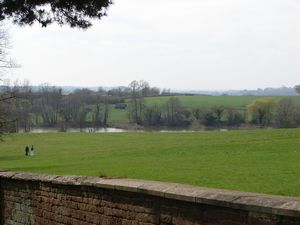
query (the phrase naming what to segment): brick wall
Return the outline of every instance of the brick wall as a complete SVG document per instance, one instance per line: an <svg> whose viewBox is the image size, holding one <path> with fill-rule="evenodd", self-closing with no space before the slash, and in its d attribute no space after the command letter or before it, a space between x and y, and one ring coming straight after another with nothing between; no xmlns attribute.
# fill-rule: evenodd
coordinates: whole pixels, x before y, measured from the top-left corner
<svg viewBox="0 0 300 225"><path fill-rule="evenodd" d="M167 225L257 225L300 225L300 198L295 198L280 197L248 193L234 192L222 190L202 188L184 185L124 179L104 179L92 177L61 176L6 172L0 172L0 224L7 225L90 225L98 224L107 225L152 225L156 224Z"/></svg>

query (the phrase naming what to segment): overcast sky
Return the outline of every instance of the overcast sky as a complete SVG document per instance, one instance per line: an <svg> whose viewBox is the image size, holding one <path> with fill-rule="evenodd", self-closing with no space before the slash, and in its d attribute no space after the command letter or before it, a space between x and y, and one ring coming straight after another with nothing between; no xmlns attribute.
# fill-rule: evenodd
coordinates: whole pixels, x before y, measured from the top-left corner
<svg viewBox="0 0 300 225"><path fill-rule="evenodd" d="M86 31L66 27L52 26L43 29L38 25L22 28L12 25L10 32L12 49L11 54L22 67L13 72L13 78L28 79L33 85L46 82L56 85L95 86L111 86L128 85L131 80L146 80L153 86L166 87L176 89L237 89L267 87L293 86L300 83L300 0L150 0L115 0L115 4L109 9L107 17L100 21L95 22L93 27Z"/></svg>

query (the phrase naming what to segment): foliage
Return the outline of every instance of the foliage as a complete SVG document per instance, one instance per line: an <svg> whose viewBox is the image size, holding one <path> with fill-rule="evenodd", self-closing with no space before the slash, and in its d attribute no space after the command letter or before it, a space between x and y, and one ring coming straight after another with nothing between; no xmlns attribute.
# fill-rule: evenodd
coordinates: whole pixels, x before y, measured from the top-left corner
<svg viewBox="0 0 300 225"><path fill-rule="evenodd" d="M144 124L150 126L161 126L163 123L162 112L162 108L156 105L151 105L153 106L147 106L144 111Z"/></svg>
<svg viewBox="0 0 300 225"><path fill-rule="evenodd" d="M300 106L292 99L287 97L280 100L277 105L276 112L276 123L278 127L287 128L292 127L296 127L299 125L300 119Z"/></svg>
<svg viewBox="0 0 300 225"><path fill-rule="evenodd" d="M248 120L254 124L257 124L261 126L266 126L271 124L273 117L273 111L276 105L276 103L274 99L272 98L263 98L254 101L250 104L247 106Z"/></svg>
<svg viewBox="0 0 300 225"><path fill-rule="evenodd" d="M177 127L185 127L190 125L193 120L195 129L202 125L209 127L238 127L246 122L246 107L251 101L262 100L266 98L251 96L167 96L146 97L147 93L152 89L148 83L143 81L135 81L127 88L111 89L114 91L99 88L96 92L85 88L76 90L70 93L64 93L60 88L44 84L37 88L31 89L30 85L1 86L2 91L18 93L20 97L27 97L20 102L14 101L5 109L10 115L10 119L17 119L6 131L13 132L17 132L21 129L29 132L32 127L53 127L65 130L68 128L91 128L95 130L100 127L113 126L125 127L132 126L130 123L138 124L144 126L152 126L160 127L164 126ZM273 107L271 114L271 122L277 122L272 124L281 127L289 126L280 124L277 118L279 107ZM263 126L264 124L260 124L258 119L251 119L250 109L248 111L248 122ZM296 104L300 104L299 97L291 97ZM274 97L274 102L280 101L283 97ZM298 126L299 116L297 120L294 126ZM132 97L128 99L124 97L129 95Z"/></svg>
<svg viewBox="0 0 300 225"><path fill-rule="evenodd" d="M61 25L66 24L72 27L88 28L92 25L91 20L94 19L100 19L106 15L106 9L113 3L109 0L59 0L55 1L45 0L13 0L4 0L0 2L0 20L8 19L12 19L14 23L21 25L31 25L36 22L40 23L44 27L54 22L55 22Z"/></svg>
<svg viewBox="0 0 300 225"><path fill-rule="evenodd" d="M220 128L222 126L237 127L241 125L241 124L245 122L244 117L243 115L234 108L233 107L229 107L219 106L220 107L214 106L216 107L207 108L199 109L201 108L195 109L194 108L193 113L194 117L204 125L208 127L216 127Z"/></svg>
<svg viewBox="0 0 300 225"><path fill-rule="evenodd" d="M217 126L219 127L221 126L221 122L222 116L225 110L226 109L222 106L215 106L217 107L213 107L212 109L215 115L216 119Z"/></svg>
<svg viewBox="0 0 300 225"><path fill-rule="evenodd" d="M167 133L153 132L108 134L76 133L21 134L5 136L5 143L0 143L1 155L0 160L1 168L13 170L57 174L69 174L98 176L102 172L109 176L113 176L181 183L218 188L283 195L300 196L300 175L299 162L300 158L299 143L300 129L273 129L271 130L235 131L223 132L205 132L179 133L175 132ZM24 158L24 146L33 144L36 149L36 156L31 158Z"/></svg>
<svg viewBox="0 0 300 225"><path fill-rule="evenodd" d="M237 127L241 125L241 124L245 122L245 118L244 117L240 112L235 109L231 107L230 107L226 109L225 114L225 124L230 127Z"/></svg>
<svg viewBox="0 0 300 225"><path fill-rule="evenodd" d="M200 110L200 112L198 116L197 116L201 123L206 126L211 127L215 126L217 121L217 118L214 112L210 109L203 109L205 110Z"/></svg>
<svg viewBox="0 0 300 225"><path fill-rule="evenodd" d="M191 117L191 112L184 107L182 105L179 99L175 97L171 97L165 104L163 107L163 118L166 125L171 126L186 126L190 124L191 120L190 115Z"/></svg>

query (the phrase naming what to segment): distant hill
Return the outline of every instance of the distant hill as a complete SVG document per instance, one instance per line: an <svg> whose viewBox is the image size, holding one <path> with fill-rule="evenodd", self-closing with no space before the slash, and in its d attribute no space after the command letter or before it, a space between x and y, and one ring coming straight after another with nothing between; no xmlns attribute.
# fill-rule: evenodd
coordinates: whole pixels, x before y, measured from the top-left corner
<svg viewBox="0 0 300 225"><path fill-rule="evenodd" d="M282 87L278 88L265 88L263 89L259 88L255 90L250 90L232 91L228 91L224 94L233 95L245 95L264 96L296 96L298 95L294 88L288 87Z"/></svg>
<svg viewBox="0 0 300 225"><path fill-rule="evenodd" d="M246 90L248 89L240 90L201 90L179 89L169 89L170 93L175 93L178 95L184 94L193 95L203 95L220 96L224 95L235 96L296 96L298 95L294 89L293 87L286 87L282 86L284 87L274 88L269 87L267 88L259 88L255 90ZM92 87L76 86L57 86L57 87L62 89L65 94L71 93L77 89L87 88L88 89L93 91L97 91L99 87L103 88L105 90L109 90L116 87L110 87L96 86ZM39 86L32 86L32 89L34 92L39 90ZM6 90L6 86L0 85L0 92Z"/></svg>
<svg viewBox="0 0 300 225"><path fill-rule="evenodd" d="M170 90L173 92L199 95L207 95L218 96L222 95L237 96L296 96L298 95L294 89L293 87L288 87L272 88L268 87L270 88L259 88L255 90L246 90L248 89L240 90L218 90L214 91L208 90Z"/></svg>

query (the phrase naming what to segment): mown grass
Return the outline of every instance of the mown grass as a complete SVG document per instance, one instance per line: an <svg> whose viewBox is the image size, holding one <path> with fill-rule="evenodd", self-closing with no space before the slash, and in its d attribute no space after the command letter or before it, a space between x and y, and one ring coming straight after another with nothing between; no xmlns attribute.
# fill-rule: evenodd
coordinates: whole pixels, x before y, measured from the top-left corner
<svg viewBox="0 0 300 225"><path fill-rule="evenodd" d="M300 196L300 129L278 129L270 130L182 133L156 133L158 132L103 134L77 133L22 134L5 137L6 141L0 143L0 168L22 171L57 174L72 174L97 176L102 175L164 181L190 184L194 185L245 191L294 196ZM24 153L25 144L35 144L37 156L25 158Z"/></svg>

